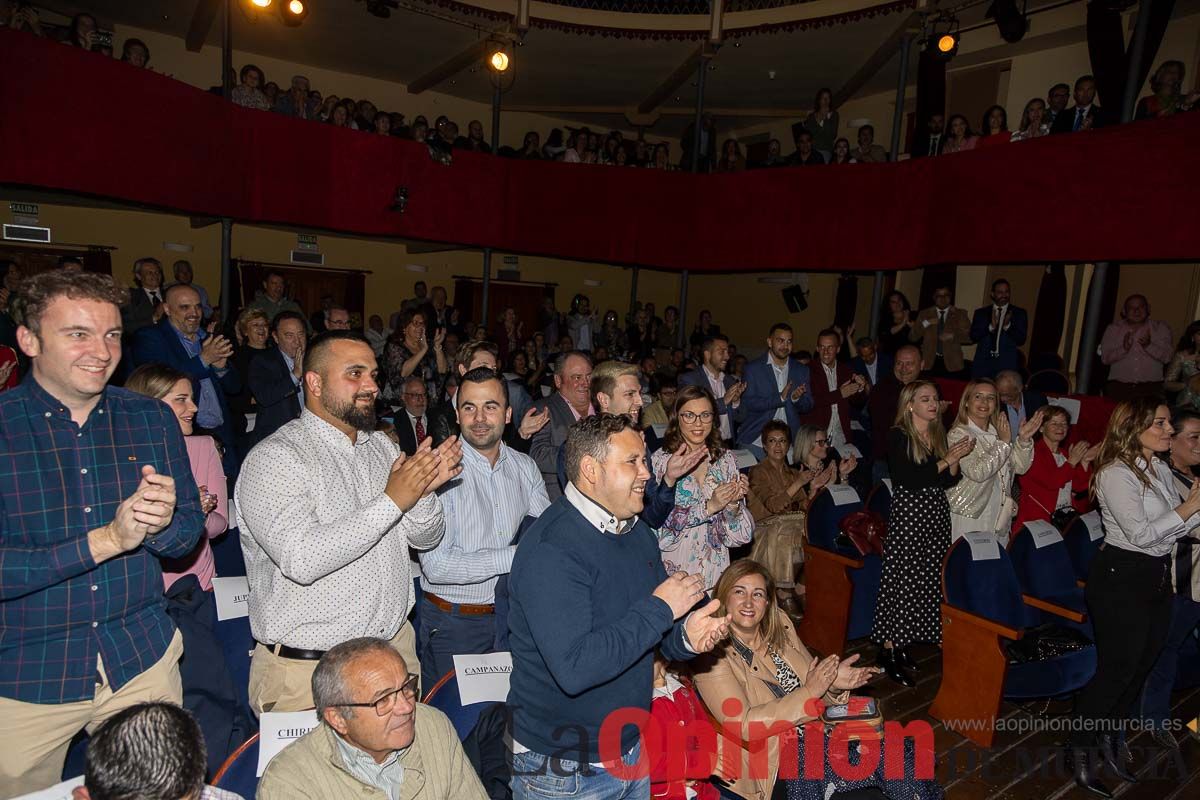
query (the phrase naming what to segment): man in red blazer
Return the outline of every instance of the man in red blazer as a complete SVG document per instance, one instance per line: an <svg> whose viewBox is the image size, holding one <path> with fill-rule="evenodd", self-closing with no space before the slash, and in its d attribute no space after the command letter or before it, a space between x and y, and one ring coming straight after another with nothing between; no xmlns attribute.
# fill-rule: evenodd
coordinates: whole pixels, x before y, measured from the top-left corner
<svg viewBox="0 0 1200 800"><path fill-rule="evenodd" d="M848 364L837 363L837 355L841 342L840 334L831 329L825 329L819 333L817 341L817 361L809 365L813 410L802 416L801 423L814 425L827 431L831 445L836 449L853 439L850 425L850 405L861 407L866 401L868 388L866 378L852 371Z"/></svg>

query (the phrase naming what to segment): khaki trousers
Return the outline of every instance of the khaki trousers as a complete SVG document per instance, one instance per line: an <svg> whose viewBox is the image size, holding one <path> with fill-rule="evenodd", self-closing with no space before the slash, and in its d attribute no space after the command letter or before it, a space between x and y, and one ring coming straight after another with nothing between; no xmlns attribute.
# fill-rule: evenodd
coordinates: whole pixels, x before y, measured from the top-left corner
<svg viewBox="0 0 1200 800"><path fill-rule="evenodd" d="M319 661L313 660L293 659L281 657L262 644L257 644L253 652L248 689L250 706L257 715L267 712L287 712L314 709L311 687L311 678ZM417 655L414 631L409 621L405 620L395 637L389 642L404 658L410 674L420 674L420 666Z"/></svg>
<svg viewBox="0 0 1200 800"><path fill-rule="evenodd" d="M159 661L115 692L110 686L102 662L97 658L98 681L93 699L59 704L28 703L0 697L0 798L10 798L46 788L59 782L71 739L83 729L92 734L103 723L122 710L143 702L166 702L181 705L183 694L178 663L183 653L182 637L177 630L167 650Z"/></svg>

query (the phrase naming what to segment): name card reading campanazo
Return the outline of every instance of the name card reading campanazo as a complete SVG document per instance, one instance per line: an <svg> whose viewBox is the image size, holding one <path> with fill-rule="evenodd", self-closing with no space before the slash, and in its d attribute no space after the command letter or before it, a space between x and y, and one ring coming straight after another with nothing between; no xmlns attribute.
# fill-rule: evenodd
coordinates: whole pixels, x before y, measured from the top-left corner
<svg viewBox="0 0 1200 800"><path fill-rule="evenodd" d="M257 768L257 775L261 777L271 760L286 747L319 725L315 709L305 711L291 712L264 712L260 718L259 758Z"/></svg>
<svg viewBox="0 0 1200 800"><path fill-rule="evenodd" d="M1000 559L999 544L993 533L986 532L968 532L961 535L966 539L971 550L973 561L994 560Z"/></svg>
<svg viewBox="0 0 1200 800"><path fill-rule="evenodd" d="M1032 536L1036 548L1039 549L1052 544L1063 541L1060 531L1048 521L1045 520L1027 521L1026 526Z"/></svg>
<svg viewBox="0 0 1200 800"><path fill-rule="evenodd" d="M224 621L248 616L248 580L246 576L237 577L216 577L212 580L217 610L218 621Z"/></svg>
<svg viewBox="0 0 1200 800"><path fill-rule="evenodd" d="M461 702L463 706L484 702L503 702L507 699L512 669L512 659L509 651L479 655L457 655L453 656Z"/></svg>
<svg viewBox="0 0 1200 800"><path fill-rule="evenodd" d="M742 449L730 451L736 460L736 465L739 470L754 467L758 462L757 458L751 450Z"/></svg>
<svg viewBox="0 0 1200 800"><path fill-rule="evenodd" d="M1089 537L1091 541L1096 541L1104 538L1104 531L1101 517L1098 511L1091 511L1080 516L1087 528L1089 533Z"/></svg>
<svg viewBox="0 0 1200 800"><path fill-rule="evenodd" d="M830 484L826 488L832 499L835 505L840 506L861 502L861 498L855 489L851 486L838 484Z"/></svg>

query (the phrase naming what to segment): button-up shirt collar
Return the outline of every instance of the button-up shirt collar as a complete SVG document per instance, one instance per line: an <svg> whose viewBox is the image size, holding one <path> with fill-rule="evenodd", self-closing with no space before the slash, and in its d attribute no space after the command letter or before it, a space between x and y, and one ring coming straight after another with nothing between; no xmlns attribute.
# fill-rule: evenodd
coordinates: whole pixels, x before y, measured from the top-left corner
<svg viewBox="0 0 1200 800"><path fill-rule="evenodd" d="M347 742L334 731L333 737L339 757L350 775L362 782L385 793L392 800L399 800L404 777L402 758L407 749L392 751L382 763L378 763L370 755ZM367 713L370 709L359 709L359 713Z"/></svg>
<svg viewBox="0 0 1200 800"><path fill-rule="evenodd" d="M612 535L622 534L632 530L637 521L637 516L623 522L619 521L610 511L591 498L586 495L572 483L568 483L564 493L567 499L584 517L587 521L601 532Z"/></svg>

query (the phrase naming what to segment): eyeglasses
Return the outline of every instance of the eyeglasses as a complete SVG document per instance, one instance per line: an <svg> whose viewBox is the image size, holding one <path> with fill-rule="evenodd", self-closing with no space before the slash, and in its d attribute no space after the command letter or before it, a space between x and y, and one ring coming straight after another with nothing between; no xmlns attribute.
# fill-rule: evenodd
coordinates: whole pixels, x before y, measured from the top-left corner
<svg viewBox="0 0 1200 800"><path fill-rule="evenodd" d="M829 443L829 439L814 439L814 446L827 446Z"/></svg>
<svg viewBox="0 0 1200 800"><path fill-rule="evenodd" d="M416 701L416 688L419 675L413 674L400 687L385 694L374 701L362 703L337 703L336 707L373 707L377 715L381 717L388 715L394 709L397 696L402 693L407 701L412 702Z"/></svg>
<svg viewBox="0 0 1200 800"><path fill-rule="evenodd" d="M715 414L711 411L707 411L698 413L689 411L681 411L678 416L684 423L693 423L699 420L706 423L711 422Z"/></svg>

